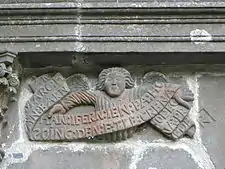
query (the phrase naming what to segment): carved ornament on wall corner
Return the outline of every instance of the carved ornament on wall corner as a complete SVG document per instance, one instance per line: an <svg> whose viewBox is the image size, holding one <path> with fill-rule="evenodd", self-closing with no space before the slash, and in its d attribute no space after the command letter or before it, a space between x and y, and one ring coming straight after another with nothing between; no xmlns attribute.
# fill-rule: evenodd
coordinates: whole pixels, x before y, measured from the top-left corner
<svg viewBox="0 0 225 169"><path fill-rule="evenodd" d="M20 81L18 77L18 73L15 69L16 66L14 64L17 54L7 51L2 51L4 52L0 52L0 128L1 126L0 133L1 131L0 135L1 143L2 141L2 133L3 131L6 127L8 123L7 119L7 115L6 111L8 110L9 103L15 101L16 101L16 97L17 91L20 85ZM4 156L4 151L3 153L0 149L0 161L2 160Z"/></svg>

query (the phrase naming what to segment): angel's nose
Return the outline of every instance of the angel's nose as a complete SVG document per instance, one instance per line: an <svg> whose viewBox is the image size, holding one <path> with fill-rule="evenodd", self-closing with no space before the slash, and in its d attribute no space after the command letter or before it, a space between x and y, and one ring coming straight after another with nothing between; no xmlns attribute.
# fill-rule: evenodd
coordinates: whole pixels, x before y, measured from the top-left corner
<svg viewBox="0 0 225 169"><path fill-rule="evenodd" d="M116 85L117 83L118 82L114 79L113 81L112 79L112 85Z"/></svg>

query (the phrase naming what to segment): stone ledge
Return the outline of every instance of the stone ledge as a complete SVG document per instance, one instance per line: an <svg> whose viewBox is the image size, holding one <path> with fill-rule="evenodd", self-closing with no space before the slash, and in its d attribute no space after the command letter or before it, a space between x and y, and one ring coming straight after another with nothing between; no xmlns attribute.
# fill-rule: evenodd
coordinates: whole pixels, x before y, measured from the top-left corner
<svg viewBox="0 0 225 169"><path fill-rule="evenodd" d="M151 148L146 151L146 153L140 152L138 153L133 150L126 150L125 148L119 149L111 149L104 147L97 149L93 146L93 148L89 149L83 149L79 151L74 152L66 148L50 148L46 151L47 150L37 150L32 152L29 157L28 160L21 164L17 163L12 164L7 167L7 169L21 169L25 168L34 169L38 166L39 169L50 168L59 169L63 168L70 169L107 169L144 169L150 168L159 169L165 168L168 169L191 169L201 169L194 161L188 153L182 150L173 150L165 148Z"/></svg>
<svg viewBox="0 0 225 169"><path fill-rule="evenodd" d="M225 7L225 2L221 1L207 1L203 0L198 2L191 0L178 1L176 2L169 0L163 2L161 1L131 1L122 1L118 0L110 1L94 1L89 0L85 1L78 1L70 2L72 1L67 2L63 1L55 2L51 2L51 0L47 1L41 1L37 2L37 1L24 0L20 2L16 1L10 3L10 1L2 2L1 3L0 8L7 9L20 9L29 8L33 9L48 8L67 8L74 9L78 7L83 8L110 8L108 9L117 8L122 8L126 7L135 8L169 8L173 7L182 8L204 8L216 8L216 7L220 8Z"/></svg>

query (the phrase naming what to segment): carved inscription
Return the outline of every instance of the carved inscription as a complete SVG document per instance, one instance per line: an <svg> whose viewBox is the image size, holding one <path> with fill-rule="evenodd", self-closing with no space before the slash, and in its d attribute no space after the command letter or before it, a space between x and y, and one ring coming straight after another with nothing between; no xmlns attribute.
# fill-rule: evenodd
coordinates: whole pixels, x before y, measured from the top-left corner
<svg viewBox="0 0 225 169"><path fill-rule="evenodd" d="M36 129L33 134L33 140L67 140L91 137L102 134L114 132L120 130L122 130L136 126L141 124L155 116L163 107L162 102L160 108L157 108L157 111L153 108L155 105L155 100L153 101L153 97L150 93L146 93L143 97L149 100L143 99L136 100L127 104L123 104L123 105L102 111L98 111L85 113L81 115L64 115L56 114L50 119L43 115L40 120L40 124L47 126L55 126L54 129L48 128L34 128ZM146 101L150 103L148 106L144 106ZM169 98L166 100L169 101ZM141 102L144 101L144 104Z"/></svg>
<svg viewBox="0 0 225 169"><path fill-rule="evenodd" d="M39 87L34 94L26 104L25 106L26 120L26 126L28 131L31 131L33 127L36 122L41 116L44 113L69 92L69 89L64 81L64 79L60 74L56 74L53 78L46 83Z"/></svg>
<svg viewBox="0 0 225 169"><path fill-rule="evenodd" d="M51 77L49 75L45 74L46 75L43 75L37 78L29 84L30 87L33 92L34 92L42 85L46 83L50 80L51 80Z"/></svg>
<svg viewBox="0 0 225 169"><path fill-rule="evenodd" d="M129 103L125 104L102 111L97 111L85 113L78 115L67 114L65 115L60 114L56 114L50 118L46 116L41 116L39 123L40 126L46 126L42 128L35 127L30 138L33 140L72 140L76 139L92 137L103 134L110 133L121 130L123 130L137 126L147 121L149 121L166 134L170 137L175 135L177 139L189 128L184 128L181 135L177 136L177 132L175 129L184 118L180 119L180 121L174 117L172 112L166 108L168 102L171 101L169 97L164 96L164 100L161 100L162 96L161 97L162 93L155 93L153 97L151 90L150 92L145 93L142 98ZM175 131L175 134L172 132Z"/></svg>

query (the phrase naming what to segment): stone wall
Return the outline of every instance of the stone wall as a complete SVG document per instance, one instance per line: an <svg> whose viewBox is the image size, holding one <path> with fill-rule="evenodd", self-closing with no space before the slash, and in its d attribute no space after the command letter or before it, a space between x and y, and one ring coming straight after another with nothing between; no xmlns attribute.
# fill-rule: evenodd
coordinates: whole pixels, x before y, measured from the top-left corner
<svg viewBox="0 0 225 169"><path fill-rule="evenodd" d="M0 104L0 121L1 129L0 142L1 146L0 155L0 169L43 169L48 168L59 169L63 168L68 169L221 169L225 168L224 156L225 152L224 133L223 128L225 124L224 103L225 98L224 35L224 14L225 3L220 0L190 0L186 1L168 0L131 1L125 0L107 0L101 1L91 0L75 1L31 0L11 0L0 2L0 50L4 51L0 53L0 85L4 87L0 94L5 94L0 100L7 100ZM98 79L98 75L102 70L111 67L125 67L134 78L135 88L143 84L143 76L148 72L161 72L173 84L179 84L188 88L194 95L194 101L188 116L194 123L197 128L193 138L183 138L173 141L162 134L149 124L141 126L140 131L127 140L112 142L82 140L68 141L30 141L26 131L26 117L25 104L33 95L29 87L30 82L41 75L47 74L52 75L60 72L65 79L74 74L83 74L87 76L90 87L90 92L94 90Z"/></svg>
<svg viewBox="0 0 225 169"><path fill-rule="evenodd" d="M9 121L10 131L7 137L8 141L4 145L3 149L5 150L6 154L1 166L8 169L17 168L29 168L33 169L40 168L78 168L82 169L97 168L95 169L105 168L120 169L118 168L137 169L141 168L172 169L178 168L196 169L200 168L204 169L223 168L224 164L223 156L224 154L224 145L222 128L224 124L223 101L225 97L223 90L225 76L223 73L201 72L190 73L186 71L182 72L175 72L165 68L164 69L155 67L148 66L144 67L127 67L133 74L136 80L137 86L140 82L140 78L145 71L155 69L163 69L171 82L186 85L194 94L195 99L190 114L191 119L193 119L197 127L196 133L193 139L184 138L174 142L166 138L149 126L131 138L127 140L115 143L75 142L35 142L29 141L25 131L25 120L24 107L26 102L31 96L27 84L30 80L30 77L24 78L19 95L19 100L11 106ZM96 84L92 73L87 73L87 77L91 78L92 85ZM191 70L194 70L192 66Z"/></svg>

